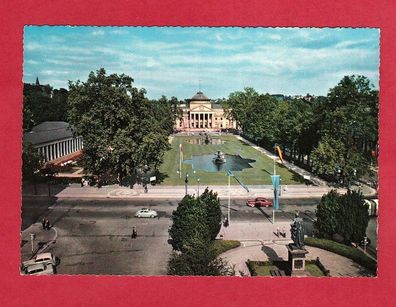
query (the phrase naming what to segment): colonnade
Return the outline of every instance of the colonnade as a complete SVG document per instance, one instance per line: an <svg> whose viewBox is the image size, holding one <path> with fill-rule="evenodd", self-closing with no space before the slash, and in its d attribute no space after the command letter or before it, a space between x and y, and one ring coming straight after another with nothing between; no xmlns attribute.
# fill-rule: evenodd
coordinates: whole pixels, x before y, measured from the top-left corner
<svg viewBox="0 0 396 307"><path fill-rule="evenodd" d="M83 148L83 142L82 137L78 137L74 138L66 139L36 146L39 153L44 157L46 162L51 161L70 154L74 153Z"/></svg>
<svg viewBox="0 0 396 307"><path fill-rule="evenodd" d="M194 112L190 112L189 117L189 128L210 128L214 127L213 122L214 124L213 117L213 113L204 113Z"/></svg>

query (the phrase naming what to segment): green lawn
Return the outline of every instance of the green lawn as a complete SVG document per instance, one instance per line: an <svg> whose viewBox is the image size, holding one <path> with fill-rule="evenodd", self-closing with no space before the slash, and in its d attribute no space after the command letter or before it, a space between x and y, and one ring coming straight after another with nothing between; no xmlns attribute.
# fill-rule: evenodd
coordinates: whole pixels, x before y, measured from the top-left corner
<svg viewBox="0 0 396 307"><path fill-rule="evenodd" d="M310 276L319 277L321 277L326 276L315 263L310 263L306 262L306 266L305 267L307 272L309 272Z"/></svg>
<svg viewBox="0 0 396 307"><path fill-rule="evenodd" d="M247 264L251 272L252 276L271 276L271 270L282 270L288 274L289 266L288 262L284 261L273 261L275 262L267 261L248 261ZM315 261L309 261L307 260L305 265L306 271L310 276L315 277L322 277L326 276L316 264Z"/></svg>
<svg viewBox="0 0 396 307"><path fill-rule="evenodd" d="M184 185L184 172L189 172L189 184L197 184L197 179L200 178L201 186L212 185L228 185L228 180L225 172L209 172L198 170L193 175L191 164L182 163L182 169L183 175L180 179L177 171L179 168L179 144L182 143L183 149L184 159L190 159L192 155L214 154L219 150L227 154L238 154L243 158L255 159L257 161L251 164L253 168L244 169L243 171L234 171L235 176L246 185L265 185L272 184L270 176L273 172L273 161L250 146L244 143L233 136L220 136L212 138L220 138L226 142L219 145L207 144L209 145L199 145L191 144L188 140L195 137L191 136L177 136L173 138L171 145L172 147L165 155L164 162L159 169L161 173L159 178L163 180L162 184L167 185ZM302 177L290 171L278 163L275 171L281 176L282 184L299 184L303 183ZM236 179L231 178L231 185L237 185Z"/></svg>

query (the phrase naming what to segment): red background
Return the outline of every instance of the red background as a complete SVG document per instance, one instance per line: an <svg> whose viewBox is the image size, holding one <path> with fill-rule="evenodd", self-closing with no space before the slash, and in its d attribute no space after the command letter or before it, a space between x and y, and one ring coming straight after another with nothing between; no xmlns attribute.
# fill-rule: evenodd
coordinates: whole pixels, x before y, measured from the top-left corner
<svg viewBox="0 0 396 307"><path fill-rule="evenodd" d="M396 139L393 135L395 107L394 98L395 88L396 12L395 1L340 1L336 0L316 1L309 0L279 1L231 1L223 0L199 2L190 0L140 1L114 0L101 2L88 0L50 1L19 0L0 2L0 56L0 107L0 201L2 222L0 228L1 267L0 301L5 305L100 306L104 305L195 306L213 305L220 306L253 306L262 305L289 306L312 305L355 306L395 306L396 282L395 265L393 256L395 239L395 207L393 203L393 177L395 167L391 162ZM377 27L381 29L380 106L380 190L379 269L377 278L328 278L324 279L302 278L219 278L145 277L77 276L19 277L20 251L19 245L21 193L20 189L22 92L23 26L28 24L37 25L137 25L200 26L245 26L358 27Z"/></svg>

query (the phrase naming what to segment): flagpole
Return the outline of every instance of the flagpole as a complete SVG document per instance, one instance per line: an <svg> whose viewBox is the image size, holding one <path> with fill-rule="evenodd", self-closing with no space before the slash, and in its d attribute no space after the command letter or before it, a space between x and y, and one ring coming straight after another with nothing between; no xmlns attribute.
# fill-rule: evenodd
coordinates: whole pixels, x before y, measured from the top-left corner
<svg viewBox="0 0 396 307"><path fill-rule="evenodd" d="M276 156L276 142L274 145L274 153L273 157L274 169L274 177L276 174L276 166L275 162ZM274 226L275 222L275 210L274 205L276 204L273 204L272 211L272 223ZM274 184L274 203L276 200L276 196L277 190L276 192L276 187Z"/></svg>
<svg viewBox="0 0 396 307"><path fill-rule="evenodd" d="M181 161L182 159L182 155L181 157L182 151L182 144L179 144L179 178L181 178L181 173L182 171L181 167L182 161Z"/></svg>
<svg viewBox="0 0 396 307"><path fill-rule="evenodd" d="M274 165L273 163L274 171L274 175L276 175L275 158L276 160L276 143L274 146L273 161Z"/></svg>

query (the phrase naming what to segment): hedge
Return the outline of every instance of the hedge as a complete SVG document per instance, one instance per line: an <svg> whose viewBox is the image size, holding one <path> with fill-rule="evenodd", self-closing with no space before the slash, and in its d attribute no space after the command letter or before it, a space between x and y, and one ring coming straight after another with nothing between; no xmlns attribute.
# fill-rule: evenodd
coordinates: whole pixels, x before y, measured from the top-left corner
<svg viewBox="0 0 396 307"><path fill-rule="evenodd" d="M214 240L212 243L212 247L217 255L219 255L231 249L236 248L240 246L240 242L235 240Z"/></svg>
<svg viewBox="0 0 396 307"><path fill-rule="evenodd" d="M316 247L335 253L348 258L352 260L362 266L374 272L377 270L377 265L376 261L369 257L363 252L357 248L348 246L331 240L308 237L304 239L305 244L309 246Z"/></svg>

